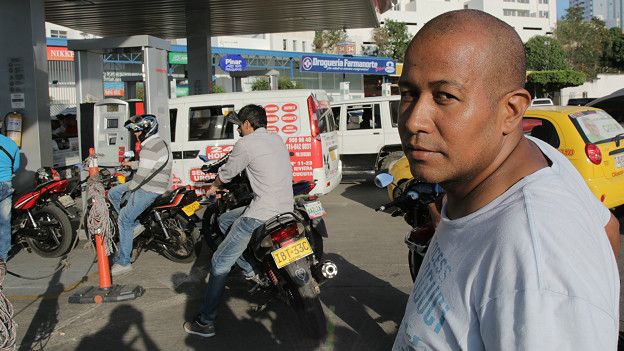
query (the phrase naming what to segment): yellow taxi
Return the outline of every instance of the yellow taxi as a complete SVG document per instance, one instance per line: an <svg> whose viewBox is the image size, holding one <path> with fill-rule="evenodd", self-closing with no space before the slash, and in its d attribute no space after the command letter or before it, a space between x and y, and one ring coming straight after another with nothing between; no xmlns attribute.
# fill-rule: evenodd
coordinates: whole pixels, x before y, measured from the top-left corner
<svg viewBox="0 0 624 351"><path fill-rule="evenodd" d="M610 209L624 204L624 128L607 113L599 109L582 106L541 106L528 109L524 115L523 128L525 134L543 140L556 148L569 159L585 180L596 197ZM390 168L389 172L394 178L394 184L388 187L388 194L391 199L397 192L395 185L399 187L412 177L407 159L403 157Z"/></svg>
<svg viewBox="0 0 624 351"><path fill-rule="evenodd" d="M389 174L393 176L394 180L392 184L387 187L389 199L393 200L397 196L401 194L402 190L402 185L407 183L405 182L413 177L410 170L409 163L405 155L391 165L389 169Z"/></svg>
<svg viewBox="0 0 624 351"><path fill-rule="evenodd" d="M523 124L523 131L527 134L545 141L557 149L569 159L585 180L595 196L609 208L613 208L624 204L624 139L624 128L612 117L604 111L596 108L581 106L543 106L529 109L524 113Z"/></svg>

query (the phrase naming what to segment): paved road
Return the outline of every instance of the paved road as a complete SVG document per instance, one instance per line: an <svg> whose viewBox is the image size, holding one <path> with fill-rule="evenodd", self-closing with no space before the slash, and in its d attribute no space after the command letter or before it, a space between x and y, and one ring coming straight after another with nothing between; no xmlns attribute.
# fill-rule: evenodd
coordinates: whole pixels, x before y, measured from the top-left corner
<svg viewBox="0 0 624 351"><path fill-rule="evenodd" d="M299 330L295 314L279 300L270 301L264 310L258 311L256 307L267 302L264 296L249 296L247 284L237 272L229 280L226 301L218 320L216 337L208 339L187 335L182 329L183 322L196 314L200 304L209 260L208 249L192 264L175 264L153 253L143 254L135 265L135 270L116 283L142 284L147 290L144 296L131 302L96 305L76 305L66 303L72 288L84 277L88 280L80 285L97 285L96 267L89 269L92 252L79 248L73 258L71 269L55 275L50 279L31 282L9 277L5 283L5 293L14 302L20 350L40 349L53 350L250 350L387 350L391 347L411 286L406 258L407 250L402 241L408 227L401 219L374 212L372 208L386 200L384 192L370 185L342 184L331 194L321 199L328 212L326 219L330 236L325 245L327 256L339 265L339 277L323 285L321 297L330 323L330 336L323 346L305 338ZM59 259L43 259L23 251L10 264L10 269L23 273L42 275L51 272Z"/></svg>
<svg viewBox="0 0 624 351"><path fill-rule="evenodd" d="M265 309L258 311L256 307L267 302L266 297L249 295L248 287L237 272L230 278L217 326L217 336L209 339L186 335L181 325L196 314L201 301L209 259L208 249L193 264L175 264L153 253L142 254L131 273L116 283L140 284L147 289L144 296L131 302L96 305L76 305L66 303L73 286L98 285L94 266L90 268L92 253L86 249L78 249L72 260L72 268L45 280L29 281L8 277L5 283L5 292L14 304L18 329L19 350L246 350L387 350L391 347L411 286L403 237L408 228L401 219L375 213L372 208L386 200L385 193L369 185L342 184L332 194L321 198L328 212L326 219L331 236L325 243L327 255L339 265L339 276L322 287L322 299L330 324L330 336L324 345L319 345L305 338L299 330L295 314L280 301L270 301ZM33 275L41 275L51 272L58 260L46 259L24 252L10 262L10 269ZM623 260L619 260L620 272L624 269Z"/></svg>

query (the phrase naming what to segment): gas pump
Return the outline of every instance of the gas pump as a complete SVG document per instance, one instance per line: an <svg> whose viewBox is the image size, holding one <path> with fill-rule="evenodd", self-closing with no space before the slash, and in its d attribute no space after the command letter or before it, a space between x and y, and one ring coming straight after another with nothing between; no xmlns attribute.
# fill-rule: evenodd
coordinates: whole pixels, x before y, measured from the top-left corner
<svg viewBox="0 0 624 351"><path fill-rule="evenodd" d="M101 166L117 166L121 160L122 162L125 151L130 150L131 140L129 131L123 125L130 117L129 107L127 102L117 99L104 99L94 104L94 114L93 127L95 152L99 154L98 161Z"/></svg>

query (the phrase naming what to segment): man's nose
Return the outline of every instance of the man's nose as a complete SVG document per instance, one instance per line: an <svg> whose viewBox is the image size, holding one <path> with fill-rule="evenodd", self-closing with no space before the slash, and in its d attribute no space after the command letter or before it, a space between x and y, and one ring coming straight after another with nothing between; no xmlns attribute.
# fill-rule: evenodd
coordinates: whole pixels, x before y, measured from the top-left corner
<svg viewBox="0 0 624 351"><path fill-rule="evenodd" d="M432 117L433 114L432 107L426 100L421 97L421 98L408 104L408 105L401 109L401 118L403 121L403 129L412 134L423 133L427 133L431 132L433 126Z"/></svg>

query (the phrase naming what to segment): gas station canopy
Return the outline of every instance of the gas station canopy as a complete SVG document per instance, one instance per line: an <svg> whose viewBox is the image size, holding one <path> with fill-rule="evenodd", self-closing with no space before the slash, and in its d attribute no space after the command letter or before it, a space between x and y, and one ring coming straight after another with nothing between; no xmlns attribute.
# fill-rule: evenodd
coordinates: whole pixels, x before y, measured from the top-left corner
<svg viewBox="0 0 624 351"><path fill-rule="evenodd" d="M103 37L139 35L146 34L166 39L182 38L187 36L186 21L189 11L196 15L198 11L205 14L206 23L212 36L227 35L237 35L347 28L368 28L378 26L376 11L383 12L391 6L391 0L206 0L45 0L45 20L60 25Z"/></svg>

